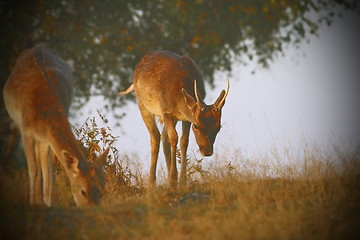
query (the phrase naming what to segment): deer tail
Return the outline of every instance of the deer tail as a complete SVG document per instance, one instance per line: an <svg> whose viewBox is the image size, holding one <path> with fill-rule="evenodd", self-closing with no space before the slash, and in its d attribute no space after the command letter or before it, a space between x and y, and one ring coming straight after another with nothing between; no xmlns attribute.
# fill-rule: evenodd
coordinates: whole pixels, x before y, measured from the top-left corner
<svg viewBox="0 0 360 240"><path fill-rule="evenodd" d="M125 95L133 91L134 91L134 84L132 83L126 90L120 91L119 90L118 95Z"/></svg>

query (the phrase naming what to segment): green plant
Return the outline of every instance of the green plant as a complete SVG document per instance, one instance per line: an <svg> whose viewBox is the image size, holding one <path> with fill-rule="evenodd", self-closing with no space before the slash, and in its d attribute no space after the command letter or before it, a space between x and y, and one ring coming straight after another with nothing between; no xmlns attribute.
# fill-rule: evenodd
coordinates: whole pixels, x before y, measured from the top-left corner
<svg viewBox="0 0 360 240"><path fill-rule="evenodd" d="M104 115L97 109L97 116L101 120L97 120L95 116L87 118L85 122L81 125L77 125L74 127L74 131L78 139L81 143L87 156L90 156L89 161L93 161L96 155L103 151L108 147L110 148L110 153L104 168L106 183L105 188L104 199L110 201L114 199L114 196L121 196L126 195L127 192L134 193L142 192L143 186L143 182L138 170L137 174L133 173L134 169L132 169L128 166L129 160L127 155L121 156L118 150L115 146L117 142L118 137L114 136L111 129L108 125L108 121Z"/></svg>

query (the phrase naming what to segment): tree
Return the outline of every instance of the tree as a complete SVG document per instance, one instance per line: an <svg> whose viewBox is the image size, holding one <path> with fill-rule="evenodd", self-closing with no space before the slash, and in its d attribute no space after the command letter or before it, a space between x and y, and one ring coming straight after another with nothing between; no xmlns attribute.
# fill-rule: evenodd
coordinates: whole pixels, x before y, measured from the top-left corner
<svg viewBox="0 0 360 240"><path fill-rule="evenodd" d="M152 0L148 1L140 0L125 1L99 0L80 1L76 0L48 0L24 1L18 0L10 3L1 2L0 8L1 18L1 55L0 84L3 86L17 55L24 49L35 45L42 45L56 50L73 68L76 81L76 97L75 106L79 107L93 95L103 95L108 102L108 108L115 108L125 103L124 99L115 98L117 90L125 88L131 81L133 70L137 63L148 50L155 49L170 50L182 55L188 55L194 59L202 71L205 81L215 85L214 71L220 70L231 71L231 63L236 59L244 64L255 57L259 64L265 67L278 55L283 53L284 47L290 45L298 46L304 40L308 40L310 35L316 35L320 24L325 23L330 25L333 19L345 9L359 12L359 1L317 0L294 1L290 0L273 0L269 1L255 0ZM0 114L5 115L1 97Z"/></svg>

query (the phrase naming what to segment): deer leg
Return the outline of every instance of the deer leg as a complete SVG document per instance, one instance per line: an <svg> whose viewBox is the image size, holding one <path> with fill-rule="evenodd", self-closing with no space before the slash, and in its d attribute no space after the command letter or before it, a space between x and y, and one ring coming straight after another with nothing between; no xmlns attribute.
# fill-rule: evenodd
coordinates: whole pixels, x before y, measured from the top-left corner
<svg viewBox="0 0 360 240"><path fill-rule="evenodd" d="M35 158L34 140L29 136L23 135L23 145L26 157L28 169L29 179L29 184L30 188L29 191L30 205L35 204L35 180L37 172L37 166Z"/></svg>
<svg viewBox="0 0 360 240"><path fill-rule="evenodd" d="M49 147L47 144L41 143L43 144L39 144L39 156L41 160L41 166L43 177L43 199L44 203L48 206L51 206L52 184L52 168L51 159L49 155Z"/></svg>
<svg viewBox="0 0 360 240"><path fill-rule="evenodd" d="M34 140L35 158L37 168L36 166L35 186L35 203L38 204L43 204L43 195L42 186L43 180L42 176L41 159L41 153L40 144L38 141Z"/></svg>
<svg viewBox="0 0 360 240"><path fill-rule="evenodd" d="M167 132L170 145L171 153L171 162L169 178L169 183L171 187L175 188L177 184L178 172L177 173L176 158L176 154L178 138L178 135L175 128L176 124L176 122L173 117L165 114L166 115L163 115L164 124Z"/></svg>
<svg viewBox="0 0 360 240"><path fill-rule="evenodd" d="M23 142L28 168L30 187L30 203L31 205L36 204L41 204L42 202L41 180L41 171L40 164L38 156L38 151L37 144L31 136L25 135L23 137Z"/></svg>
<svg viewBox="0 0 360 240"><path fill-rule="evenodd" d="M163 149L166 162L167 169L168 173L168 175L170 175L171 163L171 152L169 140L166 129L164 126L162 133L162 137Z"/></svg>
<svg viewBox="0 0 360 240"><path fill-rule="evenodd" d="M187 121L183 121L182 124L182 135L180 140L181 160L180 182L180 185L186 185L186 175L187 155L187 150L188 146L190 129L191 123Z"/></svg>
<svg viewBox="0 0 360 240"><path fill-rule="evenodd" d="M151 149L151 162L150 167L149 184L149 188L151 189L155 186L156 180L156 168L158 156L160 140L160 134L158 128L157 128L154 115L149 112L146 108L145 106L140 103L139 104L139 108L144 122L148 130L150 135Z"/></svg>
<svg viewBox="0 0 360 240"><path fill-rule="evenodd" d="M50 153L50 160L51 172L51 176L50 174L52 181L53 184L56 180L56 174L54 169L54 165L55 167L58 161L57 157L53 150L50 147L49 155Z"/></svg>

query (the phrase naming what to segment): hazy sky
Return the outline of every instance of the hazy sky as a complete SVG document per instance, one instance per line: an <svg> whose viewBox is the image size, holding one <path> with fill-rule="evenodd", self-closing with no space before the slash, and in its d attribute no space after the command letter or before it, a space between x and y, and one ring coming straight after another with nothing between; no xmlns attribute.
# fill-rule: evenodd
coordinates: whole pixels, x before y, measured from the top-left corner
<svg viewBox="0 0 360 240"><path fill-rule="evenodd" d="M302 151L306 143L315 144L324 149L330 149L334 144L349 152L352 147L360 144L360 76L360 33L358 25L359 17L354 14L347 13L343 19L336 19L331 27L324 26L319 29L319 38L313 37L309 43L304 43L300 49L287 48L284 57L280 56L270 65L269 69L263 69L254 63L244 66L234 61L232 74L229 78L231 82L230 91L223 110L222 127L215 143L215 153L222 154L240 150L246 156L263 154L276 149L282 152L284 148L289 149L295 153ZM116 145L121 154L132 155L136 153L146 166L150 160L150 144L148 132L142 120L136 104L131 102L125 109L129 113L121 122L121 127L113 128L113 135L119 136L119 140ZM216 78L217 88L212 90L207 85L207 95L205 102L209 104L213 103L222 89L226 86L226 73L217 73ZM192 156L201 157L192 134L191 135L188 153ZM98 97L85 107L84 113L102 106ZM72 122L83 122L86 117L81 117ZM110 126L115 125L117 120L110 119ZM162 152L158 155L163 159ZM181 124L177 123L180 131ZM250 73L255 69L255 74Z"/></svg>

